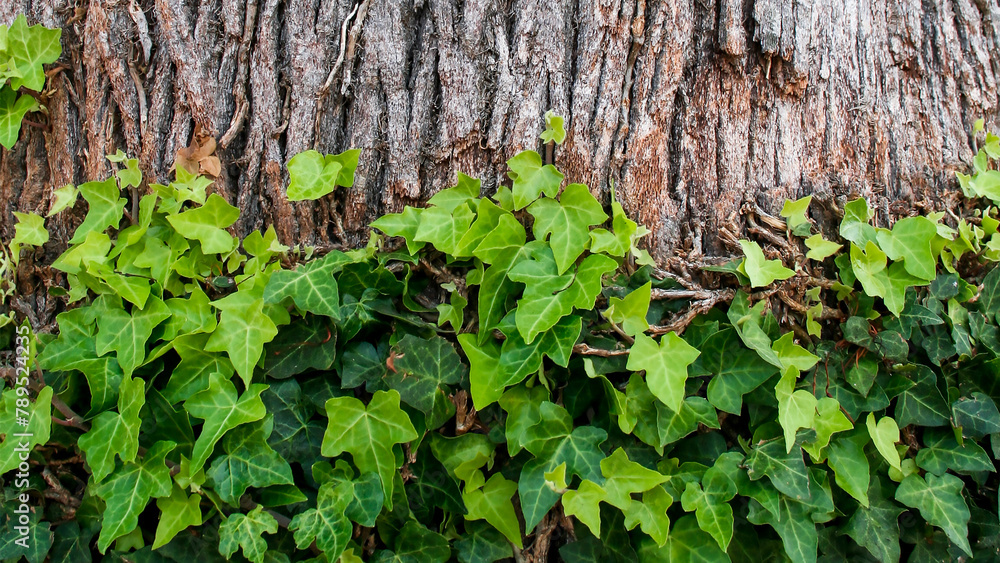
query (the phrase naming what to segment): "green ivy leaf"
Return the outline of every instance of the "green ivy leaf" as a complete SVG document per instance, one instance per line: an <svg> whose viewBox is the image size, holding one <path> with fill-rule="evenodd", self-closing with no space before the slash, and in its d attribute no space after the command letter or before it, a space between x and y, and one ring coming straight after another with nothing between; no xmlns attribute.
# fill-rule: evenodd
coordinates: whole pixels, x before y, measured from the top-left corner
<svg viewBox="0 0 1000 563"><path fill-rule="evenodd" d="M781 260L767 260L760 246L756 242L741 240L740 244L746 257L743 268L751 283L751 287L765 287L777 280L784 280L796 275L794 271L783 266Z"/></svg>
<svg viewBox="0 0 1000 563"><path fill-rule="evenodd" d="M544 143L553 142L559 145L563 143L566 137L566 133L564 129L564 118L554 113L554 110L547 110L544 115L546 125L546 129L541 133L541 138Z"/></svg>
<svg viewBox="0 0 1000 563"><path fill-rule="evenodd" d="M805 239L804 243L809 249L806 255L809 259L817 261L822 261L836 253L842 248L842 245L834 242L825 240L821 234L816 234Z"/></svg>
<svg viewBox="0 0 1000 563"><path fill-rule="evenodd" d="M79 438L78 445L86 455L87 462L91 469L94 482L99 483L115 469L115 456L120 457L123 462L131 462L135 460L139 448L140 414L146 398L144 381L139 378L126 377L122 383L118 399L118 413L108 412L101 413L93 422L91 429Z"/></svg>
<svg viewBox="0 0 1000 563"><path fill-rule="evenodd" d="M209 338L208 334L195 334L177 337L173 342L173 348L180 357L180 361L170 374L170 378L162 393L172 403L176 403L186 400L196 393L208 389L211 374L218 372L227 380L234 374L235 370L230 360L221 354L205 351L205 346Z"/></svg>
<svg viewBox="0 0 1000 563"><path fill-rule="evenodd" d="M803 444L803 449L809 453L815 461L823 458L822 451L828 444L833 434L851 430L855 427L842 411L839 401L831 397L822 397L817 403L813 428L816 430L816 438Z"/></svg>
<svg viewBox="0 0 1000 563"><path fill-rule="evenodd" d="M624 449L618 448L610 456L600 461L601 471L605 478L603 486L608 503L625 511L630 505L631 495L647 491L667 481L668 477L656 471L650 470L631 460Z"/></svg>
<svg viewBox="0 0 1000 563"><path fill-rule="evenodd" d="M45 217L50 217L61 212L66 209L74 207L79 195L80 191L75 185L69 184L61 188L53 190L54 199L49 212Z"/></svg>
<svg viewBox="0 0 1000 563"><path fill-rule="evenodd" d="M600 463L605 457L598 446L608 438L604 430L589 426L573 427L572 419L566 409L545 400L539 408L539 421L525 432L522 439L525 448L534 455L534 459L525 464L521 472L518 489L527 533L531 532L559 499L559 494L545 485L545 474L563 465L567 475L576 476L594 481L600 480Z"/></svg>
<svg viewBox="0 0 1000 563"><path fill-rule="evenodd" d="M421 212L420 222L415 234L415 240L421 242L429 242L442 252L452 255L458 255L464 235L468 233L475 217L474 211L467 205L461 205L452 212L442 207L433 207L425 209Z"/></svg>
<svg viewBox="0 0 1000 563"><path fill-rule="evenodd" d="M610 297L608 309L602 313L607 319L620 325L623 331L628 335L635 336L648 330L649 326L646 320L650 302L652 286L650 281L634 290L624 298Z"/></svg>
<svg viewBox="0 0 1000 563"><path fill-rule="evenodd" d="M442 190L433 195L426 203L430 206L439 207L450 213L454 212L457 208L465 204L470 204L475 208L475 200L479 198L481 187L481 180L467 176L461 172L458 172L456 186Z"/></svg>
<svg viewBox="0 0 1000 563"><path fill-rule="evenodd" d="M506 270L516 262L510 258L520 255L519 251L526 245L526 232L523 225L512 215L508 213L500 216L496 226L490 233L486 235L473 252L474 256L487 264L506 263Z"/></svg>
<svg viewBox="0 0 1000 563"><path fill-rule="evenodd" d="M789 230L797 235L803 236L809 234L809 221L806 215L813 196L809 195L794 201L789 200L785 200L780 216L786 218L786 225Z"/></svg>
<svg viewBox="0 0 1000 563"><path fill-rule="evenodd" d="M354 174L358 164L360 150L353 149L337 155L323 155L314 150L304 151L291 158L288 163L289 183L287 195L289 201L315 200L334 191L337 186L350 187L354 184Z"/></svg>
<svg viewBox="0 0 1000 563"><path fill-rule="evenodd" d="M933 474L927 474L924 478L915 472L903 479L895 493L896 500L909 507L918 509L922 517L928 522L942 529L950 540L971 556L972 552L969 544L967 524L970 518L970 512L961 494L964 485L961 479L951 474L945 474L939 477Z"/></svg>
<svg viewBox="0 0 1000 563"><path fill-rule="evenodd" d="M248 560L254 563L264 563L267 549L267 542L263 537L264 533L273 534L277 532L278 524L275 518L269 513L264 511L262 506L258 506L246 514L237 512L230 515L222 523L219 529L219 553L228 559L240 548L244 556Z"/></svg>
<svg viewBox="0 0 1000 563"><path fill-rule="evenodd" d="M749 304L749 299L746 293L738 291L727 312L727 316L743 342L747 347L756 351L764 360L780 369L785 368L777 355L772 349L772 339L763 328L765 322L770 316L764 317L764 310L767 305L767 301L760 301L751 308Z"/></svg>
<svg viewBox="0 0 1000 563"><path fill-rule="evenodd" d="M689 512L694 511L700 528L710 534L723 551L727 550L733 535L734 520L732 506L728 503L737 493L737 486L727 472L735 469L742 460L740 454L728 453L717 461L715 465L707 470L700 483L688 482L681 497L682 507Z"/></svg>
<svg viewBox="0 0 1000 563"><path fill-rule="evenodd" d="M493 474L487 482L481 472L477 470L467 483L462 497L467 509L466 520L472 521L483 519L502 533L508 540L519 548L524 549L518 520L511 499L517 491L517 483L505 479L501 474Z"/></svg>
<svg viewBox="0 0 1000 563"><path fill-rule="evenodd" d="M752 480L757 480L766 475L778 491L794 499L807 500L811 497L809 479L801 449L797 448L788 451L783 442L779 440L771 440L754 446L746 459L748 477Z"/></svg>
<svg viewBox="0 0 1000 563"><path fill-rule="evenodd" d="M18 222L15 225L15 235L9 244L9 248L16 264L19 251L21 245L42 246L49 240L49 234L44 225L44 219L38 215L33 213L22 213L14 211L13 213Z"/></svg>
<svg viewBox="0 0 1000 563"><path fill-rule="evenodd" d="M227 433L221 441L225 454L215 458L206 474L222 500L234 506L239 506L240 499L249 487L261 488L281 484L293 484L291 466L266 443L273 430L273 419L269 417L260 421L242 425Z"/></svg>
<svg viewBox="0 0 1000 563"><path fill-rule="evenodd" d="M557 194L564 177L552 164L542 166L541 157L535 151L522 151L506 162L511 169L508 175L514 182L512 187L514 206L516 210L520 210L532 203L543 193L553 199Z"/></svg>
<svg viewBox="0 0 1000 563"><path fill-rule="evenodd" d="M564 494L562 500L565 516L574 516L589 529L592 533L599 534L601 528L600 503L606 500L606 492L601 486L589 480L583 480L576 489L568 491Z"/></svg>
<svg viewBox="0 0 1000 563"><path fill-rule="evenodd" d="M701 347L701 358L702 366L713 374L709 381L707 392L708 401L718 409L737 415L742 412L743 396L752 391L779 372L777 367L766 361L755 351L744 345L735 329L729 328L717 332L708 338ZM767 350L780 363L770 346L770 340L764 335L767 342Z"/></svg>
<svg viewBox="0 0 1000 563"><path fill-rule="evenodd" d="M891 260L903 260L906 271L913 276L929 281L934 279L936 275L936 257L932 250L931 243L937 236L937 228L934 222L926 218L917 216L900 219L894 224L891 231L880 230L877 235L878 244Z"/></svg>
<svg viewBox="0 0 1000 563"><path fill-rule="evenodd" d="M202 251L207 254L224 254L234 250L237 241L225 229L234 224L239 217L239 210L227 203L225 199L217 194L211 194L207 199L205 205L197 208L188 210L175 215L168 216L167 220L179 234L190 240L198 240L201 244Z"/></svg>
<svg viewBox="0 0 1000 563"><path fill-rule="evenodd" d="M495 446L486 435L468 433L451 438L435 433L430 435L430 446L435 458L446 468L449 474L463 481L468 481L472 479L477 470L490 463L494 452Z"/></svg>
<svg viewBox="0 0 1000 563"><path fill-rule="evenodd" d="M290 298L303 311L339 319L340 299L334 274L340 271L341 267L351 261L347 255L338 251L333 251L322 258L302 265L295 270L280 270L273 273L265 287L263 297L265 303L280 303L283 298Z"/></svg>
<svg viewBox="0 0 1000 563"><path fill-rule="evenodd" d="M677 520L670 532L666 545L658 546L656 542L644 539L640 545L638 552L640 561L654 563L690 562L695 563L723 563L731 560L726 553L718 547L708 534L701 530L694 517L690 516L685 516Z"/></svg>
<svg viewBox="0 0 1000 563"><path fill-rule="evenodd" d="M542 403L548 399L548 393L541 385L530 388L521 385L506 391L499 400L500 406L508 415L505 427L505 432L507 443L507 449L511 456L515 456L522 450L526 431L541 420L540 407Z"/></svg>
<svg viewBox="0 0 1000 563"><path fill-rule="evenodd" d="M795 446L795 436L797 431L802 428L810 428L814 427L816 408L818 401L814 395L805 389L795 390L795 386L799 375L799 370L792 365L786 371L775 387L775 396L778 402L778 422L783 427L786 452L790 453Z"/></svg>
<svg viewBox="0 0 1000 563"><path fill-rule="evenodd" d="M385 496L386 509L392 510L393 475L398 467L393 449L394 444L409 442L419 437L405 412L399 408L400 396L398 392L392 391L377 391L367 407L359 400L352 397L338 397L329 399L325 406L329 420L322 444L322 456L335 457L345 452L350 453L356 466L363 472L375 472L379 475Z"/></svg>
<svg viewBox="0 0 1000 563"><path fill-rule="evenodd" d="M781 538L785 553L792 561L807 563L813 563L817 562L818 535L814 521L810 516L809 507L805 504L790 499L786 497L781 497L778 503L778 509L775 513L752 504L748 519L752 523L759 525L766 524L772 526Z"/></svg>
<svg viewBox="0 0 1000 563"><path fill-rule="evenodd" d="M348 545L353 529L351 521L346 517L345 512L351 500L351 487L349 483L339 483L327 482L320 486L316 501L316 508L310 508L296 515L288 527L293 530L296 546L300 549L308 549L313 542L328 558L337 559Z"/></svg>
<svg viewBox="0 0 1000 563"><path fill-rule="evenodd" d="M933 370L925 366L913 364L910 378L915 384L903 392L897 400L895 415L898 424L905 427L911 424L930 427L947 425L950 421L950 410L948 405L937 386L937 377Z"/></svg>
<svg viewBox="0 0 1000 563"><path fill-rule="evenodd" d="M875 214L869 209L867 201L862 197L845 204L844 215L839 230L841 237L850 241L860 247L865 247L868 243L876 240L877 234L874 228L868 223Z"/></svg>
<svg viewBox="0 0 1000 563"><path fill-rule="evenodd" d="M507 275L511 280L526 284L525 292L518 304L515 315L516 326L521 336L527 344L531 344L538 335L552 328L564 317L572 312L576 294L565 290L570 287L574 280L572 274L559 274L552 252L546 247L534 253L531 260L522 260L509 270ZM483 289L486 290L485 279Z"/></svg>
<svg viewBox="0 0 1000 563"><path fill-rule="evenodd" d="M45 78L43 65L55 62L61 54L61 47L60 43L61 29L49 29L39 25L28 26L24 14L19 14L6 32L6 54L12 67L17 68L17 75L10 78L8 85L11 90L16 91L22 87L39 92L43 90Z"/></svg>
<svg viewBox="0 0 1000 563"><path fill-rule="evenodd" d="M830 443L826 451L829 467L834 470L836 482L843 490L855 498L862 506L869 507L869 499L868 495L870 476L869 460L864 451L864 447L868 442L869 438L865 430L860 430L836 437Z"/></svg>
<svg viewBox="0 0 1000 563"><path fill-rule="evenodd" d="M393 553L386 551L379 552L373 561L377 563L445 563L451 557L451 550L445 537L428 529L420 523L410 520L403 526L396 539Z"/></svg>
<svg viewBox="0 0 1000 563"><path fill-rule="evenodd" d="M632 500L629 509L625 511L625 528L632 530L638 525L643 532L654 540L660 547L668 542L670 521L667 512L673 502L671 495L661 486L657 486L642 493L641 500Z"/></svg>
<svg viewBox="0 0 1000 563"><path fill-rule="evenodd" d="M172 486L169 469L164 463L165 457L176 445L172 442L160 441L153 445L139 462L128 462L109 476L105 481L94 488L94 493L106 502L106 507L102 516L102 524L97 548L104 554L114 540L131 532L136 528L139 516L151 498L165 497L171 494Z"/></svg>
<svg viewBox="0 0 1000 563"><path fill-rule="evenodd" d="M477 217L467 232L463 233L457 244L455 256L468 257L474 256L484 240L499 227L503 218L513 219L511 213L497 206L490 199L474 199L468 204L477 209ZM475 189L478 195L479 184L477 183ZM474 202L479 202L476 206Z"/></svg>
<svg viewBox="0 0 1000 563"><path fill-rule="evenodd" d="M161 299L153 297L145 303L144 308L134 307L131 314L119 307L109 308L97 317L98 330L96 340L96 352L102 355L114 350L118 362L126 376L130 376L137 367L143 364L146 358L146 344L156 327L170 316L170 311Z"/></svg>
<svg viewBox="0 0 1000 563"><path fill-rule="evenodd" d="M484 522L475 521L465 523L465 531L455 543L458 559L462 563L492 563L496 561L513 557L513 552L510 544L499 531Z"/></svg>
<svg viewBox="0 0 1000 563"><path fill-rule="evenodd" d="M56 560L49 551L53 544L53 536L50 523L43 520L44 514L42 510L31 507L27 514L14 514L12 509L7 510L7 517L3 518L5 528L0 537L0 559L11 562L25 560L29 563L42 563ZM85 556L90 557L89 548Z"/></svg>
<svg viewBox="0 0 1000 563"><path fill-rule="evenodd" d="M845 526L843 531L882 562L898 562L900 558L899 525L897 519L905 511L885 496L880 481L876 479L872 484L867 496L872 499L870 506L859 506Z"/></svg>
<svg viewBox="0 0 1000 563"><path fill-rule="evenodd" d="M637 257L641 257L644 252L636 247L637 240L649 233L647 229L639 227L637 223L628 218L622 206L618 201L614 190L612 188L611 192L612 200L612 222L613 232L602 228L594 229L590 231L592 253L605 253L611 256L624 257L631 251ZM641 260L639 264L645 264Z"/></svg>
<svg viewBox="0 0 1000 563"><path fill-rule="evenodd" d="M184 406L190 415L205 420L193 449L190 470L192 474L203 468L218 441L230 430L240 425L259 420L265 416L266 410L259 396L268 386L259 384L250 385L242 395L238 395L235 385L220 373L211 373L209 388L195 394L185 401Z"/></svg>
<svg viewBox="0 0 1000 563"><path fill-rule="evenodd" d="M421 221L421 213L425 210L407 206L401 213L384 215L371 223L371 227L378 229L389 236L396 236L404 238L408 252L413 255L420 251L427 243L415 241L417 231Z"/></svg>
<svg viewBox="0 0 1000 563"><path fill-rule="evenodd" d="M661 402L651 393L643 380L636 373L630 377L626 390L625 418L633 425L632 433L642 441L661 451L664 446L676 442L698 429L699 424L712 428L719 428L719 420L717 412L703 397L686 397L679 411L674 411Z"/></svg>
<svg viewBox="0 0 1000 563"><path fill-rule="evenodd" d="M866 421L866 425L870 436L877 449L890 466L899 471L900 469L900 457L894 445L900 440L899 429L896 422L893 418L887 416L876 422L874 413L869 413Z"/></svg>
<svg viewBox="0 0 1000 563"><path fill-rule="evenodd" d="M76 244L86 241L90 233L100 233L111 227L118 229L123 212L126 200L120 197L120 190L115 179L111 178L102 182L88 182L79 186L80 193L88 203L89 207L85 220L76 230L69 243Z"/></svg>
<svg viewBox="0 0 1000 563"><path fill-rule="evenodd" d="M180 532L192 526L200 526L203 522L202 512L200 506L202 496L198 494L187 495L181 487L174 485L170 496L159 498L155 501L160 512L160 516L157 525L152 549L157 549L167 544Z"/></svg>
<svg viewBox="0 0 1000 563"><path fill-rule="evenodd" d="M575 515L596 535L600 535L601 522L599 514L599 503L603 501L624 511L631 510L633 501L631 495L648 491L667 481L670 477L646 468L635 462L630 460L625 450L618 448L608 457L600 462L602 473L605 478L603 485L599 485L585 478L576 490L567 491L562 498L566 516Z"/></svg>
<svg viewBox="0 0 1000 563"><path fill-rule="evenodd" d="M406 335L397 345L398 353L394 362L395 370L386 375L384 381L389 387L398 391L403 401L423 412L430 419L434 410L435 403L442 400L448 385L457 385L465 375L465 368L452 344L440 337L422 339L412 335Z"/></svg>
<svg viewBox="0 0 1000 563"><path fill-rule="evenodd" d="M974 472L978 471L995 472L995 468L986 451L972 440L964 440L960 445L952 432L944 430L934 430L928 429L923 436L924 447L917 452L916 465L938 476L944 475L949 469L958 472Z"/></svg>
<svg viewBox="0 0 1000 563"><path fill-rule="evenodd" d="M569 184L557 200L545 198L536 201L528 207L528 211L535 219L532 230L536 240L549 240L557 266L557 274L561 275L569 269L584 251L590 239L589 227L602 223L608 219L601 206L584 184Z"/></svg>
<svg viewBox="0 0 1000 563"><path fill-rule="evenodd" d="M975 392L967 397L961 397L952 404L952 411L954 415L955 425L962 428L962 432L967 436L978 439L987 434L993 434L1000 433L1000 412L992 399L983 393Z"/></svg>
<svg viewBox="0 0 1000 563"><path fill-rule="evenodd" d="M16 389L7 389L2 396L2 410L0 410L0 428L5 429L5 437L0 444L0 473L5 473L17 467L22 460L20 456L26 446L29 451L39 444L45 444L50 437L51 417L51 402L53 394L52 387L46 386L39 391L34 401L29 403L30 406L18 405L18 401L26 399L18 394ZM25 434L28 436L17 436L13 434Z"/></svg>
<svg viewBox="0 0 1000 563"><path fill-rule="evenodd" d="M310 315L279 331L275 339L265 345L263 354L264 358L263 369L270 378L283 379L311 370L324 371L330 368L336 358L337 344L337 333L336 326L331 320L315 315Z"/></svg>
<svg viewBox="0 0 1000 563"><path fill-rule="evenodd" d="M627 368L634 371L645 370L647 384L654 395L674 411L679 411L684 397L685 385L688 375L687 368L701 354L698 350L681 339L675 333L671 332L661 338L659 345L650 337L643 334L638 334L629 356Z"/></svg>
<svg viewBox="0 0 1000 563"><path fill-rule="evenodd" d="M269 316L265 314L263 298L246 291L239 291L211 303L214 307L221 310L220 318L217 326L206 343L205 350L217 352L225 351L245 384L249 385L255 367L260 359L265 344L273 339L277 334L277 328Z"/></svg>
<svg viewBox="0 0 1000 563"><path fill-rule="evenodd" d="M17 91L11 88L0 87L0 145L7 149L11 149L17 141L22 121L25 114L39 109L38 103L31 95L25 94L18 96Z"/></svg>

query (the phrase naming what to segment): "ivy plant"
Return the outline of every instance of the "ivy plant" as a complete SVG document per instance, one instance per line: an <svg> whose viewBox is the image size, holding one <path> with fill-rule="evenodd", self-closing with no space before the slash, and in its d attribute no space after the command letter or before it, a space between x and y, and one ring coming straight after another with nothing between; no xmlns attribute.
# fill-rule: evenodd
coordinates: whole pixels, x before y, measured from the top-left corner
<svg viewBox="0 0 1000 563"><path fill-rule="evenodd" d="M210 181L178 169L172 184L147 186L128 158L116 157L113 177L59 192L60 209L84 199L89 211L52 267L66 276L57 334L39 334L31 387L30 550L16 543L12 525L0 532L1 559L186 561L190 560L491 562L504 560L643 561L995 560L1000 553L996 462L999 456L1000 279L996 208L972 198L961 218L937 214L878 223L867 201L848 201L837 233L820 233L810 216L810 198L788 202L767 237L739 241L743 259L680 276L657 268L641 245L647 230L630 219L614 191L605 202L531 150L508 161L510 183L484 195L481 181L461 174L425 204L379 218L366 248L309 252L281 244L272 227L238 239L231 232L240 212L212 190ZM358 151L334 155L306 152L289 161L289 199L327 198L352 187ZM988 136L975 172L962 180L970 198L989 197L996 137ZM0 403L5 471L13 471L18 396L8 387ZM10 246L45 244L44 219L25 216ZM564 123L549 115L545 141L562 142ZM16 517L5 503L0 519L9 525Z"/></svg>

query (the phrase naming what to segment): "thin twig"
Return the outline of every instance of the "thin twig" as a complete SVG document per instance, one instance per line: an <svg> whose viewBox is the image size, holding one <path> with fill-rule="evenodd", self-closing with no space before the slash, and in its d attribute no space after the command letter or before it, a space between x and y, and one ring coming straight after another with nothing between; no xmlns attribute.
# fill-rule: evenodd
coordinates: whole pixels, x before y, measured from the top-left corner
<svg viewBox="0 0 1000 563"><path fill-rule="evenodd" d="M729 303L735 296L735 291L731 289L711 291L709 296L705 298L690 304L687 310L682 314L674 318L673 321L666 325L655 325L650 327L650 332L654 334L663 334L671 332L681 334L694 319L694 318L700 314L706 313L719 303L724 302Z"/></svg>
<svg viewBox="0 0 1000 563"><path fill-rule="evenodd" d="M597 348L594 348L584 343L576 344L573 348L573 353L583 355L587 355L603 357L610 357L628 355L630 351L629 349L610 350Z"/></svg>

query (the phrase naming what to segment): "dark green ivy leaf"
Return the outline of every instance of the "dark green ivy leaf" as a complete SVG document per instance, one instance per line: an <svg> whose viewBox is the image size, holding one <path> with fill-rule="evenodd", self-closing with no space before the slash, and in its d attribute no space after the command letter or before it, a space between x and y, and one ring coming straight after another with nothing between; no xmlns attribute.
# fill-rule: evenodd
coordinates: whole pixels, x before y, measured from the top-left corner
<svg viewBox="0 0 1000 563"><path fill-rule="evenodd" d="M465 532L455 544L459 561L463 563L492 563L496 561L513 557L512 546L501 533L491 526L481 521L465 522Z"/></svg>
<svg viewBox="0 0 1000 563"><path fill-rule="evenodd" d="M336 357L337 337L336 328L330 320L322 316L308 315L307 317L280 329L275 339L265 345L263 367L268 376L277 379L283 379L310 370L328 370Z"/></svg>
<svg viewBox="0 0 1000 563"><path fill-rule="evenodd" d="M282 484L293 484L293 479L291 469L288 463L269 446L266 441L271 434L273 427L273 419L269 416L263 420L239 426L227 433L222 441L223 450L227 453L214 459L207 473L215 489L223 500L233 506L239 506L239 500L249 487L259 488Z"/></svg>
<svg viewBox="0 0 1000 563"><path fill-rule="evenodd" d="M757 480L766 475L777 490L795 499L804 500L811 498L809 479L805 464L801 447L797 446L793 447L791 452L786 452L785 443L781 440L773 439L753 447L747 458L747 472L752 480Z"/></svg>
<svg viewBox="0 0 1000 563"><path fill-rule="evenodd" d="M1000 432L1000 413L992 398L982 393L976 392L967 397L961 397L952 404L952 409L955 421L955 425L962 428L963 433L967 436L977 439L987 434L992 434Z"/></svg>

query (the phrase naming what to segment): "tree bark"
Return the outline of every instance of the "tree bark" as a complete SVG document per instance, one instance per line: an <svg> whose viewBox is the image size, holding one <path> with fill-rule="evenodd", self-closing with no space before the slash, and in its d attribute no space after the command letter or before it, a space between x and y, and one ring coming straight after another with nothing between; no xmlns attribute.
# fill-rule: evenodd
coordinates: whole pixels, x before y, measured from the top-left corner
<svg viewBox="0 0 1000 563"><path fill-rule="evenodd" d="M457 170L481 178L487 195L506 179L505 161L521 149L539 149L543 113L550 108L567 118L568 139L554 154L568 181L582 181L607 202L613 185L627 212L653 230L646 243L659 261L681 250L689 256L732 254L727 244L742 231L741 209L750 204L776 215L784 199L814 194L819 217L833 217L848 196L868 196L883 221L936 201L955 188L953 171L965 169L973 156L971 125L978 117L996 118L1000 36L1000 5L994 0L413 0L8 0L0 4L0 21L8 23L22 10L31 21L62 28L63 57L50 73L45 128L25 127L16 148L0 155L0 226L5 239L13 236L13 210L46 212L55 187L106 177L110 170L104 156L118 149L139 157L147 180L165 183L177 149L187 146L197 125L218 139L222 170L214 189L241 209L240 234L274 223L283 243L361 244L374 217L421 201L454 182ZM352 147L363 149L355 185L317 202L289 203L284 196L287 159L301 151L339 152ZM48 221L55 238L65 241L85 212L80 207Z"/></svg>

